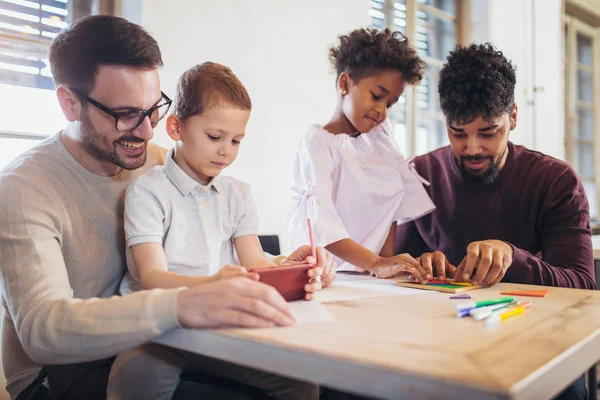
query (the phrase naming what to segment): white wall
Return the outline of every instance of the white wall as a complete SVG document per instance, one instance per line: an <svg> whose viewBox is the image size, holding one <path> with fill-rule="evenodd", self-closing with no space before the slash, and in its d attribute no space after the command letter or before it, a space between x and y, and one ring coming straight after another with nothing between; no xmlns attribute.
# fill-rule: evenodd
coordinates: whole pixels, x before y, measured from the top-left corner
<svg viewBox="0 0 600 400"><path fill-rule="evenodd" d="M297 143L311 123L325 123L332 114L335 104L335 79L328 62L328 47L335 42L338 35L369 24L368 0L305 0L301 1L247 0L210 1L202 0L144 0L142 4L142 23L159 42L163 55L165 66L161 74L162 86L166 93L172 95L178 78L184 70L198 63L210 60L230 66L246 86L253 101L253 110L248 129L237 160L226 173L252 185L261 223L260 233L276 233L280 235L283 251L287 250L287 231L286 216L291 200L290 186L292 161ZM156 130L156 142L168 146L172 145L162 125Z"/></svg>
<svg viewBox="0 0 600 400"><path fill-rule="evenodd" d="M173 0L166 3L159 0L144 0L141 5L142 23L158 40L164 55L165 66L162 72L163 87L168 94L173 94L176 80L184 70L195 64L209 60L229 65L249 89L254 107L246 138L242 146L239 158L226 173L250 183L253 187L261 221L261 233L279 233L283 247L287 250L286 214L290 203L290 184L291 166L296 144L310 123L327 121L335 104L334 77L328 64L327 49L336 39L337 35L368 24L369 1L365 0L308 0L296 2L269 0L211 2L204 0ZM471 40L475 42L491 41L517 65L516 101L520 110L518 126L512 137L513 141L562 159L564 155L564 111L561 0L471 0ZM167 146L172 145L160 126L155 141Z"/></svg>

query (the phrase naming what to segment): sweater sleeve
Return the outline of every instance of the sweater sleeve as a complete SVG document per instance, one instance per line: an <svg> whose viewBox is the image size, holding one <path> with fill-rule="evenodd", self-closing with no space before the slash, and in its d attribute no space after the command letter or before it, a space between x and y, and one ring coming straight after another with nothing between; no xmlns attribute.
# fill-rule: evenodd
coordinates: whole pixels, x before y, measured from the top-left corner
<svg viewBox="0 0 600 400"><path fill-rule="evenodd" d="M123 297L79 299L74 297L62 251L61 225L67 221L57 195L44 191L26 178L13 175L5 175L0 181L0 254L0 279L2 294L10 317L14 323L19 339L30 358L40 364L62 364L88 361L111 356L142 343L178 325L176 313L176 298L180 289L145 291Z"/></svg>
<svg viewBox="0 0 600 400"><path fill-rule="evenodd" d="M514 252L512 264L505 276L506 281L530 284L585 289L595 289L593 252L589 219L589 207L582 183L572 168L568 167L553 177L553 181L544 197L542 208L538 217L541 221L540 230L541 258L536 257L524 250L516 247L510 243Z"/></svg>

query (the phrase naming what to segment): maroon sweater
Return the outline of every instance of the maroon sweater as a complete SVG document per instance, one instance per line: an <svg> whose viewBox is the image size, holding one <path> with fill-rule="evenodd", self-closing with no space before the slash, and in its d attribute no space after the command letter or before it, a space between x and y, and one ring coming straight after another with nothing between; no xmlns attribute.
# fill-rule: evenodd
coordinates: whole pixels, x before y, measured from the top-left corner
<svg viewBox="0 0 600 400"><path fill-rule="evenodd" d="M416 158L414 162L420 175L431 183L427 190L437 208L434 212L414 222L398 226L396 245L396 253L408 253L416 257L425 252L441 250L452 264L459 265L466 253L466 248L471 242L492 239L502 240L510 244L514 251L513 262L502 281L507 282L574 288L596 289L588 203L580 179L569 165L552 157L509 143L509 153L505 164L493 184L478 184L464 181L456 164L449 146Z"/></svg>

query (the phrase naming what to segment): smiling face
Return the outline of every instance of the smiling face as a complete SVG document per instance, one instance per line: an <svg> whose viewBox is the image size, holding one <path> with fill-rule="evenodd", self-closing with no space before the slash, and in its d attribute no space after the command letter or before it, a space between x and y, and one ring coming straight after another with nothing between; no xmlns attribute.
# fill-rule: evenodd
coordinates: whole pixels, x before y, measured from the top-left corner
<svg viewBox="0 0 600 400"><path fill-rule="evenodd" d="M81 143L89 155L101 163L112 164L121 168L131 170L139 168L145 164L147 143L153 136L153 129L148 117L134 130L123 132L117 131L115 125L115 119L87 101L81 106L80 115L80 137ZM98 69L93 90L89 93L88 97L118 112L136 111L149 109L162 100L159 77L157 69L144 69L119 66L102 66Z"/></svg>
<svg viewBox="0 0 600 400"><path fill-rule="evenodd" d="M447 124L448 136L453 154L463 176L466 180L478 183L492 183L497 177L507 158L509 133L516 127L517 113L516 105L511 113L505 113L489 122L480 116L469 123L464 125Z"/></svg>
<svg viewBox="0 0 600 400"><path fill-rule="evenodd" d="M175 158L176 163L191 177L205 186L213 178L220 174L223 169L232 164L237 157L241 141L245 137L247 124L250 116L250 111L233 108L226 106L215 106L199 115L192 116L183 121L174 115L169 116L167 123L167 129L170 136L176 141Z"/></svg>

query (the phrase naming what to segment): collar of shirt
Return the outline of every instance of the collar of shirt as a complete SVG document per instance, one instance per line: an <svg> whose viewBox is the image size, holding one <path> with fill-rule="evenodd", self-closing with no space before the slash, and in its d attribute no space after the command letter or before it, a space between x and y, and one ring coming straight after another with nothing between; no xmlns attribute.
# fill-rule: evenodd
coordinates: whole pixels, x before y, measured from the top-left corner
<svg viewBox="0 0 600 400"><path fill-rule="evenodd" d="M167 177L172 183L181 193L184 196L190 193L197 188L200 191L204 193L209 193L212 188L217 193L222 192L221 184L219 176L215 177L205 186L200 184L183 171L180 166L176 164L173 157L174 153L174 149L170 149L167 155L163 168Z"/></svg>

